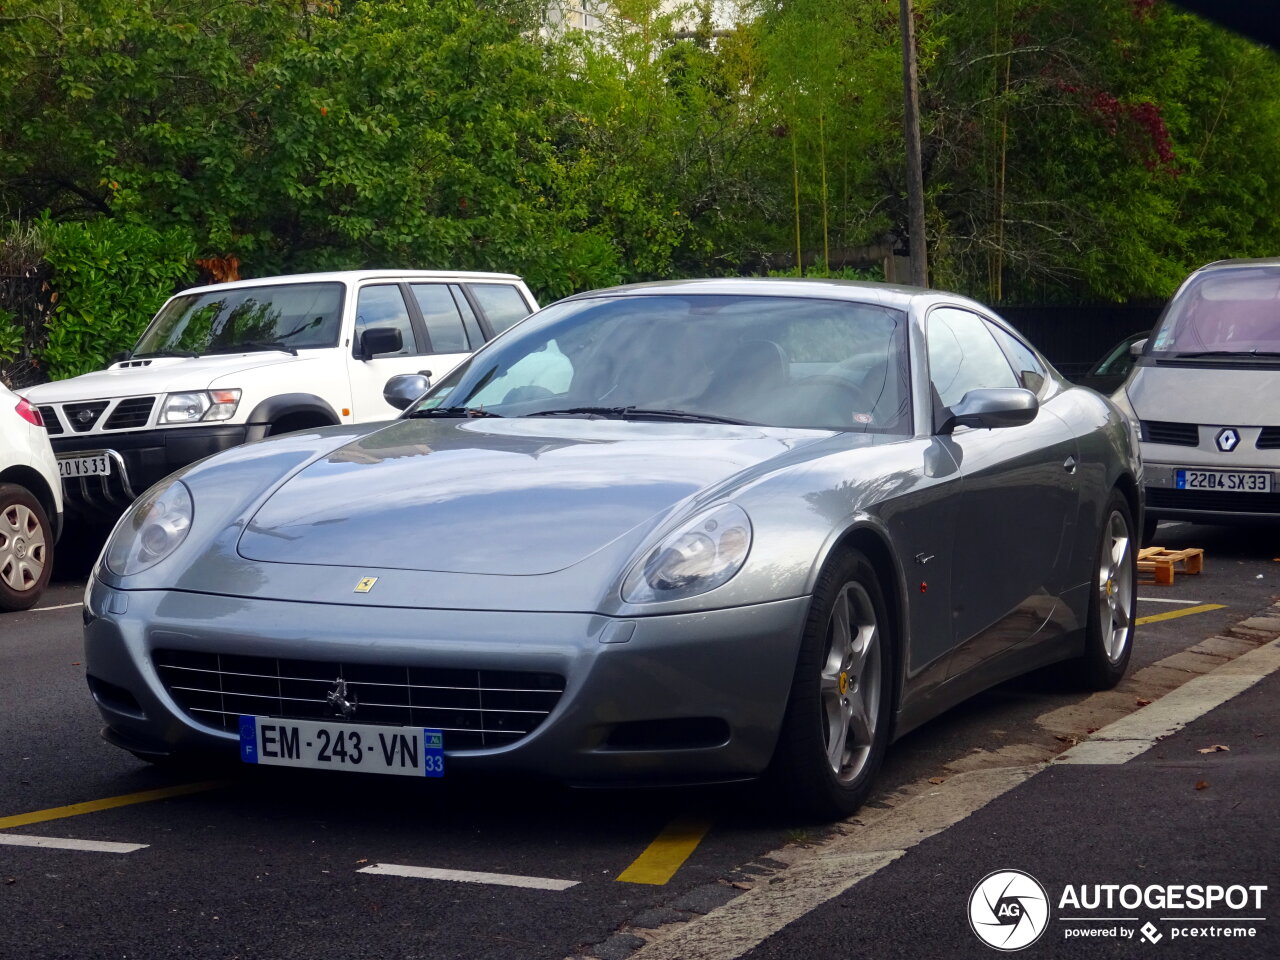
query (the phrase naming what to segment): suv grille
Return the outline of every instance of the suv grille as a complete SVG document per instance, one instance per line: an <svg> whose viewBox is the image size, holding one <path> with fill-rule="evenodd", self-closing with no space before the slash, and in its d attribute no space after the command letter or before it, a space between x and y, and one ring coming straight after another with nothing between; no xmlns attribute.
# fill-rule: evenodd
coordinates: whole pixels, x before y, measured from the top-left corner
<svg viewBox="0 0 1280 960"><path fill-rule="evenodd" d="M137 427L145 425L149 419L152 408L155 402L155 396L122 399L116 406L104 425L103 429L123 429Z"/></svg>
<svg viewBox="0 0 1280 960"><path fill-rule="evenodd" d="M1280 448L1280 427L1274 426L1265 426L1261 430L1255 446L1259 449L1271 449Z"/></svg>
<svg viewBox="0 0 1280 960"><path fill-rule="evenodd" d="M50 405L45 405L38 408L40 412L48 434L53 435L62 434L64 429L56 411L56 408Z"/></svg>
<svg viewBox="0 0 1280 960"><path fill-rule="evenodd" d="M88 402L70 403L64 404L63 411L70 426L75 432L86 432L92 428L108 405L106 400Z"/></svg>
<svg viewBox="0 0 1280 960"><path fill-rule="evenodd" d="M1197 446L1199 442L1199 434L1198 425L1190 423L1151 421L1143 420L1141 424L1141 439L1147 442L1176 445Z"/></svg>
<svg viewBox="0 0 1280 960"><path fill-rule="evenodd" d="M501 746L515 742L537 728L555 706L564 690L564 678L556 674L513 671L446 669L283 659L160 649L152 654L162 681L173 699L198 722L236 733L240 714L318 720L335 718L325 699L339 677L346 681L348 694L359 702L354 721L434 728L444 730L446 749L471 749Z"/></svg>

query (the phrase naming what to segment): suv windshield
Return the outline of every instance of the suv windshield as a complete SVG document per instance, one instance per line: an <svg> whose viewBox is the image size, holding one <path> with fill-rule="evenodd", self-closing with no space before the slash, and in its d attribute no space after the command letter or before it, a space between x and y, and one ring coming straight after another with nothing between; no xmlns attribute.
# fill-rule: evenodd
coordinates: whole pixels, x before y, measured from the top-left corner
<svg viewBox="0 0 1280 960"><path fill-rule="evenodd" d="M223 353L238 350L329 348L338 344L344 287L342 283L326 282L243 287L177 296L167 303L145 331L132 353L136 358L150 355Z"/></svg>
<svg viewBox="0 0 1280 960"><path fill-rule="evenodd" d="M831 299L751 295L666 295L596 297L557 304L526 320L445 378L408 416L472 415L593 417L741 423L901 434L910 430L905 314L879 305Z"/></svg>
<svg viewBox="0 0 1280 960"><path fill-rule="evenodd" d="M1280 265L1216 269L1193 281L1174 298L1151 342L1148 352L1158 357L1210 358L1237 356L1246 359L1251 355L1276 355L1280 350Z"/></svg>

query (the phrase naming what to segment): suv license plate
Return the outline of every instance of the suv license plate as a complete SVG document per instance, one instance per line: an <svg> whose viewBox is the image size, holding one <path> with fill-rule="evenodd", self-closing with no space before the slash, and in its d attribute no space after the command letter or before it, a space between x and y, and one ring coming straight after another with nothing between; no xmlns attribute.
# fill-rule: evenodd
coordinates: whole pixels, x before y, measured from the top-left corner
<svg viewBox="0 0 1280 960"><path fill-rule="evenodd" d="M320 769L416 776L442 777L444 773L442 731L433 729L249 716L241 716L239 725L241 758L246 763Z"/></svg>
<svg viewBox="0 0 1280 960"><path fill-rule="evenodd" d="M1180 490L1195 490L1249 493L1272 493L1272 473L1181 468L1175 471L1175 487Z"/></svg>
<svg viewBox="0 0 1280 960"><path fill-rule="evenodd" d="M57 462L60 477L64 479L98 475L111 475L111 460L105 453L88 456L58 458Z"/></svg>

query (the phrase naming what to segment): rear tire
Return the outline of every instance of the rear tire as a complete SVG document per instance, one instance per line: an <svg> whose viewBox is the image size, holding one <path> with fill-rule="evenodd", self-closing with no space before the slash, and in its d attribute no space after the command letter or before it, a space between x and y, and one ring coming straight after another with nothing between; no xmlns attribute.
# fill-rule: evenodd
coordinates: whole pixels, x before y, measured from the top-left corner
<svg viewBox="0 0 1280 960"><path fill-rule="evenodd" d="M1133 538L1134 527L1127 501L1118 491L1113 491L1105 511L1091 587L1084 654L1073 664L1076 676L1083 686L1096 690L1112 689L1122 679L1128 667L1132 652L1137 594L1137 548Z"/></svg>
<svg viewBox="0 0 1280 960"><path fill-rule="evenodd" d="M864 554L850 549L831 561L820 576L807 617L788 702L768 776L777 795L786 806L804 818L827 821L848 817L866 800L887 748L892 716L892 688L897 649L876 572Z"/></svg>
<svg viewBox="0 0 1280 960"><path fill-rule="evenodd" d="M37 602L47 586L52 572L54 544L52 527L38 499L25 488L14 484L0 483L0 611L13 611L29 609Z"/></svg>

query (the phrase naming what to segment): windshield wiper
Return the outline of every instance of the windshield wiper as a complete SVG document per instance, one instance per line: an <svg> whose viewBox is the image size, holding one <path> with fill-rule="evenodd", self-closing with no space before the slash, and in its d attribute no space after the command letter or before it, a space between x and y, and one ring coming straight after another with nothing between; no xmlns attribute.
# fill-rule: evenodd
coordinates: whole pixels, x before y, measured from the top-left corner
<svg viewBox="0 0 1280 960"><path fill-rule="evenodd" d="M240 343L209 348L205 351L207 354L264 351L277 351L289 353L294 356L298 355L297 349L277 341L246 341Z"/></svg>
<svg viewBox="0 0 1280 960"><path fill-rule="evenodd" d="M1280 352L1253 350L1242 351L1210 350L1211 351L1183 352L1174 354L1174 359L1225 358L1240 358L1244 359L1255 358L1271 359L1280 358Z"/></svg>
<svg viewBox="0 0 1280 960"><path fill-rule="evenodd" d="M598 406L583 406L539 411L524 415L529 417L574 416L628 420L638 420L645 419L728 424L739 425L750 425L749 421L715 415L672 409L642 408L635 406L602 407Z"/></svg>
<svg viewBox="0 0 1280 960"><path fill-rule="evenodd" d="M503 417L503 415L488 411L480 407L451 406L447 407L441 407L417 409L407 414L407 418L431 418L435 417L464 418Z"/></svg>
<svg viewBox="0 0 1280 960"><path fill-rule="evenodd" d="M166 357L195 358L201 355L192 351L166 349L164 350L151 351L140 353L131 353L127 359L145 359Z"/></svg>

